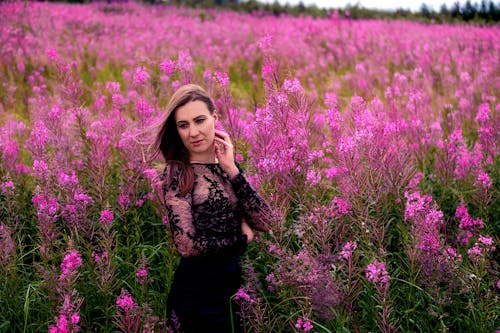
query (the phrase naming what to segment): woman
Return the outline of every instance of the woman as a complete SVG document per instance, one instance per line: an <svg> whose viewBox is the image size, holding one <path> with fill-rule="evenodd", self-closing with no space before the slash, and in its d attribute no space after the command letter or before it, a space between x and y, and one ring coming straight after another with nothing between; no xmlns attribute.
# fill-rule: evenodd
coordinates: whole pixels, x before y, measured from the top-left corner
<svg viewBox="0 0 500 333"><path fill-rule="evenodd" d="M168 298L169 324L182 332L215 332L219 333L237 331L241 329L235 306L230 300L240 287L242 274L240 263L240 257L253 236L252 230L267 231L272 217L269 207L248 183L241 170L235 162L232 142L226 133L216 129L217 116L212 100L201 87L191 84L180 87L171 98L156 138L156 151L162 154L166 162L163 190L167 215L175 244L181 257Z"/></svg>

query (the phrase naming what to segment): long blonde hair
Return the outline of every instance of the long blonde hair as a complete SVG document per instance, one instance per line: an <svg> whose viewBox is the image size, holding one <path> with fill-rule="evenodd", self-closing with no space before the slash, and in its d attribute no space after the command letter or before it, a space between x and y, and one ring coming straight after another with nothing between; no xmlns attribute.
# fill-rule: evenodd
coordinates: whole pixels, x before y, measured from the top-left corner
<svg viewBox="0 0 500 333"><path fill-rule="evenodd" d="M152 146L152 152L153 158L161 154L165 160L169 171L165 181L170 182L174 173L179 174L179 186L181 195L185 195L191 191L193 186L194 178L193 170L190 164L189 156L189 152L184 145L178 133L174 117L177 109L193 101L201 101L205 103L210 113L213 114L215 111L214 103L206 91L201 87L195 84L187 84L179 88L172 96L166 108L164 115L156 125L156 138Z"/></svg>

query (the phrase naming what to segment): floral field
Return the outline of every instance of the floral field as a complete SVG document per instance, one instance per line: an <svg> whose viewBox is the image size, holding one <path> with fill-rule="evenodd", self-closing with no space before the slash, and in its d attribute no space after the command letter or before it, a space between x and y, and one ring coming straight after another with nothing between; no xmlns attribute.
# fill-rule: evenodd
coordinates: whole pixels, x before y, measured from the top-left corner
<svg viewBox="0 0 500 333"><path fill-rule="evenodd" d="M15 2L0 5L0 332L177 332L175 327L166 327L166 299L178 259L159 196L158 178L162 161L149 158L150 127L161 114L174 90L182 84L193 82L204 86L214 98L224 126L235 142L238 159L250 180L277 214L270 233L259 234L244 256L245 284L234 297L242 307L246 332L495 332L500 330L500 281L498 245L500 230L500 27L429 25L399 21L353 21L332 16L327 19L277 17L261 12L246 14L225 11L128 4L93 4L79 5Z"/></svg>

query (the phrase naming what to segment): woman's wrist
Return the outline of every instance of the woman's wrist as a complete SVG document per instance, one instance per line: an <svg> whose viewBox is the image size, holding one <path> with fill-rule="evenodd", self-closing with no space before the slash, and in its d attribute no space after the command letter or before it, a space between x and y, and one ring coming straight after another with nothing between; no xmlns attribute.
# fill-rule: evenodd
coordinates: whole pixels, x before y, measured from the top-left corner
<svg viewBox="0 0 500 333"><path fill-rule="evenodd" d="M233 166L229 168L226 172L228 175L230 179L232 179L236 177L239 173L240 172L236 165L233 164Z"/></svg>

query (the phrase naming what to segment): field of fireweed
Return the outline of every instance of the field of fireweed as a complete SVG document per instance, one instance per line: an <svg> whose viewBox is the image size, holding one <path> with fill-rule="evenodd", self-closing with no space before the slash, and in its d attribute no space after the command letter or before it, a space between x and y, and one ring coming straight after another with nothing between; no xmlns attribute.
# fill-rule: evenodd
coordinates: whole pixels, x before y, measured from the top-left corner
<svg viewBox="0 0 500 333"><path fill-rule="evenodd" d="M500 228L500 27L424 25L418 23L299 18L156 6L91 4L0 3L0 332L174 332L165 326L166 299L178 257L170 237L158 191L159 160L148 159L149 127L161 113L176 87L192 81L205 87L214 97L224 125L235 141L238 161L277 214L272 230L251 244L244 259L245 283L235 297L242 306L246 332L494 332L500 328L499 232Z"/></svg>

